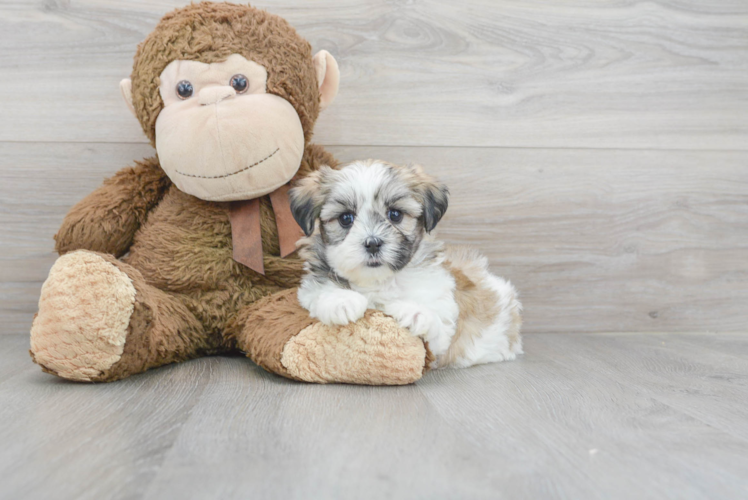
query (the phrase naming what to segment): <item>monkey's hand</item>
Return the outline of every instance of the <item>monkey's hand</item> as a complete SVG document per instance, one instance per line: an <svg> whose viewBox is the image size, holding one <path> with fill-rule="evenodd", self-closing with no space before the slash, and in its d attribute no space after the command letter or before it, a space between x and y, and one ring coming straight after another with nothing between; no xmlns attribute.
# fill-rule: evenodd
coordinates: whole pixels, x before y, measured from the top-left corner
<svg viewBox="0 0 748 500"><path fill-rule="evenodd" d="M149 211L155 207L172 183L160 167L156 158L136 162L136 166L122 169L112 177L106 180L104 184L75 205L66 216L59 231L55 236L56 250L60 255L78 249L83 249L111 254L119 257L125 254L131 245L136 231L145 220Z"/></svg>

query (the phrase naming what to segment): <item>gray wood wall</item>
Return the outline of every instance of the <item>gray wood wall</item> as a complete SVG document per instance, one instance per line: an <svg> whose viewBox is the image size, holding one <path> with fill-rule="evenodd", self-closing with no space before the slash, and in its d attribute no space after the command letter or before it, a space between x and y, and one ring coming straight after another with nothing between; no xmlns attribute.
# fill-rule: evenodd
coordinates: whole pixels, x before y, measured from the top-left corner
<svg viewBox="0 0 748 500"><path fill-rule="evenodd" d="M489 256L493 269L515 282L524 300L527 332L694 331L745 331L748 318L748 3L740 0L657 0L649 1L609 0L323 1L284 0L255 3L287 18L318 49L328 49L340 63L342 80L339 97L318 123L315 139L344 160L377 157L397 162L417 161L446 180L453 191L451 208L439 234L449 242L474 244ZM0 334L27 333L41 284L54 260L52 237L67 209L116 170L153 152L121 100L117 82L129 74L135 48L165 12L188 2L137 0L4 0L0 6Z"/></svg>

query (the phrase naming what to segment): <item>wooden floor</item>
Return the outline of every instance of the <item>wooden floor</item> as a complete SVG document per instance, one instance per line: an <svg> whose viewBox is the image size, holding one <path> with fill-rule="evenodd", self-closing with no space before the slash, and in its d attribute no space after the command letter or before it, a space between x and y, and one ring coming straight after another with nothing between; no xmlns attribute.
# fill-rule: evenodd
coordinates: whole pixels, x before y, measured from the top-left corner
<svg viewBox="0 0 748 500"><path fill-rule="evenodd" d="M207 358L157 370L121 382L99 385L70 383L43 373L26 358L27 336L0 335L0 499L201 498L627 498L747 498L748 479L748 337L743 335L633 334L533 334L525 338L527 354L518 361L463 370L431 372L415 385L395 388L297 384L269 374L242 357Z"/></svg>

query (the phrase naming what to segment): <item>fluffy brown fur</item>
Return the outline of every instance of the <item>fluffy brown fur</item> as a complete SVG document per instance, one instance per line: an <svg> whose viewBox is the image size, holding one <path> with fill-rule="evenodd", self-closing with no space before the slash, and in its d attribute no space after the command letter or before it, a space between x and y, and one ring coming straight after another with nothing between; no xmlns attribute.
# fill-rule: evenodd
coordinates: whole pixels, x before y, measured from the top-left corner
<svg viewBox="0 0 748 500"><path fill-rule="evenodd" d="M291 289L268 296L252 305L245 307L226 328L226 335L228 339L234 341L237 346L241 346L257 364L268 370L290 378L294 378L282 363L279 355L289 340L301 331L317 321L307 314L305 310L299 307L296 298L296 289ZM278 335L268 336L263 334L269 329L278 330Z"/></svg>
<svg viewBox="0 0 748 500"><path fill-rule="evenodd" d="M481 272L472 267L469 259L459 259L463 254L459 250L452 253L452 257L458 257L458 262L445 261L444 266L448 269L455 279L455 286L454 297L459 309L456 332L452 340L451 345L443 360L444 365L452 364L463 355L467 346L480 336L482 331L492 323L500 312L499 299L495 291L482 282ZM520 310L513 307L510 312L511 316L511 323L507 332L509 347L513 349L520 340L520 330L522 322Z"/></svg>
<svg viewBox="0 0 748 500"><path fill-rule="evenodd" d="M122 360L100 376L97 381L115 380L154 367L211 353L227 352L238 346L232 336L223 337L237 321L248 321L252 313L274 316L274 311L255 308L237 317L240 311L263 297L298 285L303 265L296 255L281 259L274 215L267 195L261 199L261 219L265 269L265 275L259 274L233 260L228 204L203 201L177 190L160 171L155 158L121 171L74 207L66 217L56 237L57 249L60 254L80 249L98 251L129 276L135 285L138 295ZM333 157L318 146L308 146L301 172L308 173L323 164L337 164ZM276 325L281 338L295 336L305 325L306 312L298 306L299 315L287 317L283 323ZM274 368L283 375L289 376L275 364L263 361L261 365ZM240 349L252 351L247 343L240 343ZM120 262L113 258L127 252L127 256ZM297 319L299 323L296 328L291 327Z"/></svg>
<svg viewBox="0 0 748 500"><path fill-rule="evenodd" d="M482 330L492 322L499 309L496 293L485 286L479 286L464 273L461 269L451 266L449 262L445 262L445 267L449 268L455 280L456 286L454 296L459 308L459 313L456 332L449 350L444 357L444 364L450 364L463 355L465 345L479 336Z"/></svg>
<svg viewBox="0 0 748 500"><path fill-rule="evenodd" d="M238 348L246 352L262 366L281 375L295 378L280 361L286 342L313 322L298 304L294 291L286 291L298 284L303 266L296 256L281 259L274 215L267 197L261 198L261 220L265 275L261 275L234 261L227 203L205 202L176 189L153 157L122 170L70 210L56 236L56 250L61 254L77 250L95 252L126 275L136 289L136 300L120 360L97 376L77 376L76 380L113 381L161 365ZM267 91L279 95L291 103L300 116L307 146L296 178L302 178L324 165L337 166L337 161L321 147L309 144L319 107L320 96L310 46L283 19L247 6L203 2L169 13L138 48L132 75L133 104L147 137L155 144L155 121L163 105L159 93L159 75L168 63L178 58L214 63L235 52L264 65L268 69ZM424 362L416 355L408 358L414 369L405 372L418 375L398 379L405 384L418 379ZM46 310L40 309L31 334L50 323L44 320ZM367 382L366 370L359 367L356 380ZM368 353L358 357L365 368ZM86 282L85 269L81 269L81 283ZM71 330L60 324L60 335ZM70 318L87 312L71 311ZM382 379L379 372L370 382Z"/></svg>
<svg viewBox="0 0 748 500"><path fill-rule="evenodd" d="M155 147L155 123L163 105L158 89L160 74L172 60L194 60L206 63L221 62L234 52L269 69L267 91L283 98L293 105L301 120L307 143L311 138L314 124L319 114L319 94L312 59L311 46L282 18L249 6L224 3L200 2L174 11L164 16L158 26L139 46L135 56L132 76L132 89L133 105L145 133Z"/></svg>
<svg viewBox="0 0 748 500"><path fill-rule="evenodd" d="M67 214L61 228L55 236L56 251L61 254L78 249L85 249L112 254L118 258L126 253L132 243L134 235L149 213L159 202L171 185L171 181L159 166L156 157L137 162L135 166L122 169L82 202L74 206Z"/></svg>

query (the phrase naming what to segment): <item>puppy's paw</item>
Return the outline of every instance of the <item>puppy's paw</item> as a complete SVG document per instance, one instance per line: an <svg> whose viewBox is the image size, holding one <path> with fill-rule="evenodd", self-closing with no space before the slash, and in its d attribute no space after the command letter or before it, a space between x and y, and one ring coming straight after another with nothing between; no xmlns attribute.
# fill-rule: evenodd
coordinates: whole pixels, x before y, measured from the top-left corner
<svg viewBox="0 0 748 500"><path fill-rule="evenodd" d="M408 329L416 336L421 337L424 341L428 342L430 351L437 357L446 353L450 346L452 337L454 334L454 329L453 325L443 323L438 314L432 310L419 304L410 302L397 302L389 305L385 307L384 312L396 319L401 326Z"/></svg>
<svg viewBox="0 0 748 500"><path fill-rule="evenodd" d="M432 311L417 304L406 302L398 302L387 306L384 312L396 319L401 326L408 329L416 336L426 336L434 324L438 319Z"/></svg>
<svg viewBox="0 0 748 500"><path fill-rule="evenodd" d="M336 290L336 291L322 293L319 297L314 311L312 315L327 325L343 325L354 322L363 317L368 305L368 301L365 296L357 292L350 290Z"/></svg>
<svg viewBox="0 0 748 500"><path fill-rule="evenodd" d="M438 329L432 329L429 333L424 336L424 340L428 343L429 348L434 356L439 357L445 354L450 349L452 337L449 334ZM435 366L431 367L435 369Z"/></svg>

